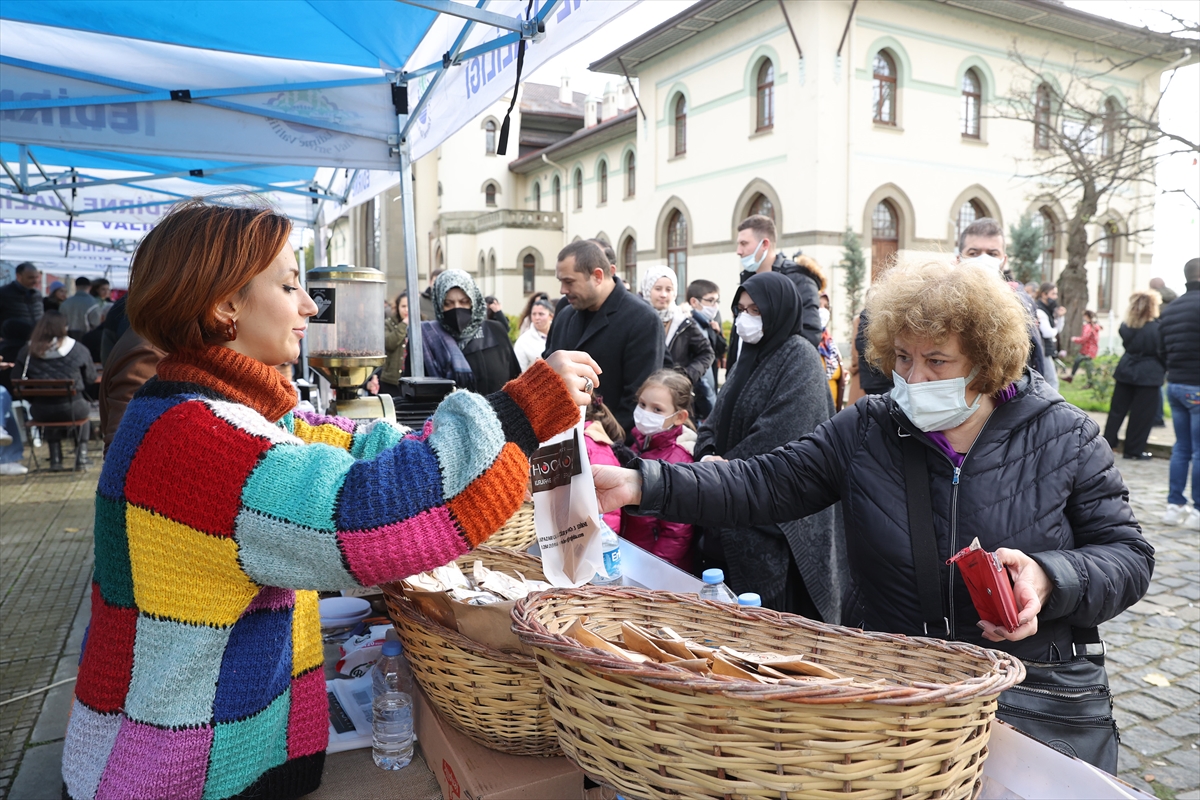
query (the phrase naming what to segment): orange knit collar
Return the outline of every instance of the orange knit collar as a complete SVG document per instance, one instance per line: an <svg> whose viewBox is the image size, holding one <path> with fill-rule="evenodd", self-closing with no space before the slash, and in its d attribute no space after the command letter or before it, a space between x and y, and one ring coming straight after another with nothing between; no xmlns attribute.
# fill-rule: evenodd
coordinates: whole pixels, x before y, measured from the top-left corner
<svg viewBox="0 0 1200 800"><path fill-rule="evenodd" d="M230 400L250 407L272 422L277 421L296 406L297 400L293 385L275 369L259 361L219 345L209 345L203 350L171 353L158 363L157 374L161 380L200 384L217 392Z"/></svg>

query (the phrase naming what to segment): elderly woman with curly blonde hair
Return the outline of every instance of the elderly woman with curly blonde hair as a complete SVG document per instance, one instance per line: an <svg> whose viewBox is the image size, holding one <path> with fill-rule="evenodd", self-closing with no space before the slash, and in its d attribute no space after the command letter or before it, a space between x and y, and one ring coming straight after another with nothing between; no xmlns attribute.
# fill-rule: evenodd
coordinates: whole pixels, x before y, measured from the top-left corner
<svg viewBox="0 0 1200 800"><path fill-rule="evenodd" d="M868 396L816 428L813 433L760 456L723 463L667 464L640 462L634 470L600 466L594 470L601 507L633 506L637 512L704 526L730 528L802 518L842 501L851 578L858 584L843 621L870 630L943 637L998 648L1034 662L1068 661L1077 650L1073 629L1092 629L1134 604L1145 593L1153 568L1153 549L1143 537L1126 498L1126 488L1095 422L1048 387L1040 375L1026 371L1028 343L1027 315L1009 288L992 274L937 262L895 267L875 288L868 305L868 359L896 381L890 394ZM977 538L984 549L995 552L1013 579L1019 625L1011 631L980 619L960 572L944 562ZM920 579L935 558L938 574L932 581ZM925 481L928 492L912 500L909 491ZM929 524L909 524L923 506Z"/></svg>

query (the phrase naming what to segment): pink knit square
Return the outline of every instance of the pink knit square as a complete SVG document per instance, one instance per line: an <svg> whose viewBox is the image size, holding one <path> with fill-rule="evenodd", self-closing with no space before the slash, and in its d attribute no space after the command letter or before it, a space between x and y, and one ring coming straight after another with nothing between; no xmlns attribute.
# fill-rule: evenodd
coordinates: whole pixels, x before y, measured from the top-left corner
<svg viewBox="0 0 1200 800"><path fill-rule="evenodd" d="M168 730L132 721L126 718L122 723L94 800L119 800L124 798L167 797L183 800L198 800L202 798L213 731L210 727L179 730Z"/></svg>
<svg viewBox="0 0 1200 800"><path fill-rule="evenodd" d="M328 745L329 709L323 670L315 669L292 680L287 740L289 760L323 751Z"/></svg>
<svg viewBox="0 0 1200 800"><path fill-rule="evenodd" d="M398 523L394 523L367 530L339 532L338 539L351 573L357 581L367 586L399 579L448 563L469 550L463 534L454 521L447 506L439 506Z"/></svg>
<svg viewBox="0 0 1200 800"><path fill-rule="evenodd" d="M267 586L261 589L244 611L243 615L262 610L281 610L293 607L295 600L295 590L277 587Z"/></svg>

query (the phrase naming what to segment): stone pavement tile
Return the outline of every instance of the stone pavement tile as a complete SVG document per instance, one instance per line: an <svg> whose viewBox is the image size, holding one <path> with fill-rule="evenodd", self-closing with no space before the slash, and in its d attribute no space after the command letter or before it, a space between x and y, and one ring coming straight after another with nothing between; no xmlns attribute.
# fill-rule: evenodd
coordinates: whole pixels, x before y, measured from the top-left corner
<svg viewBox="0 0 1200 800"><path fill-rule="evenodd" d="M1157 582L1172 589L1177 589L1187 585L1187 581L1181 578L1175 577L1166 577Z"/></svg>
<svg viewBox="0 0 1200 800"><path fill-rule="evenodd" d="M1185 713L1176 714L1157 722L1157 727L1163 731L1178 738L1200 736L1200 716L1193 711L1190 715ZM1200 751L1190 751L1196 753Z"/></svg>
<svg viewBox="0 0 1200 800"><path fill-rule="evenodd" d="M1200 779L1195 770L1173 765L1153 766L1149 767L1155 778L1155 783L1162 784L1174 790L1183 790L1195 788L1200 783Z"/></svg>
<svg viewBox="0 0 1200 800"><path fill-rule="evenodd" d="M1121 731L1121 738L1122 744L1126 745L1141 755L1156 755L1174 749L1178 744L1176 739L1165 735L1148 726L1144 725Z"/></svg>
<svg viewBox="0 0 1200 800"><path fill-rule="evenodd" d="M1177 637L1175 633L1185 628L1187 623L1172 612L1171 614L1162 614L1150 617L1145 620L1144 625L1154 628L1167 629L1170 633L1164 633L1162 638L1165 637L1167 641L1175 641Z"/></svg>
<svg viewBox="0 0 1200 800"><path fill-rule="evenodd" d="M1133 629L1132 624L1128 621L1119 617L1109 622L1105 623L1100 627L1106 639L1109 633L1124 634L1131 633Z"/></svg>
<svg viewBox="0 0 1200 800"><path fill-rule="evenodd" d="M1180 645L1192 647L1200 646L1200 634L1194 633L1190 631L1183 631L1178 636L1177 641Z"/></svg>
<svg viewBox="0 0 1200 800"><path fill-rule="evenodd" d="M1159 670L1173 676L1181 677L1195 671L1200 665L1189 653L1184 653L1178 658L1170 658L1164 659L1158 663Z"/></svg>
<svg viewBox="0 0 1200 800"><path fill-rule="evenodd" d="M1167 687L1149 687L1148 692L1156 699L1168 703L1178 709L1188 708L1196 704L1200 699L1195 693L1184 687L1172 685Z"/></svg>
<svg viewBox="0 0 1200 800"><path fill-rule="evenodd" d="M1186 605L1188 601L1184 598L1169 594L1156 594L1152 596L1148 595L1145 599L1149 602L1162 606L1173 609L1177 606Z"/></svg>
<svg viewBox="0 0 1200 800"><path fill-rule="evenodd" d="M1189 689L1194 692L1200 695L1200 673L1193 673L1193 674L1182 677L1172 682L1173 685L1182 686Z"/></svg>
<svg viewBox="0 0 1200 800"><path fill-rule="evenodd" d="M48 800L61 797L61 765L63 750L63 741L30 748L26 750L18 772L9 792L9 800Z"/></svg>
<svg viewBox="0 0 1200 800"><path fill-rule="evenodd" d="M1130 693L1118 697L1115 702L1116 707L1121 710L1135 713L1149 720L1157 720L1173 712L1172 707L1153 699L1143 693Z"/></svg>
<svg viewBox="0 0 1200 800"><path fill-rule="evenodd" d="M1190 748L1181 748L1167 755L1169 760L1186 768L1192 768L1198 775L1198 780L1200 780L1200 750L1194 749Z"/></svg>
<svg viewBox="0 0 1200 800"><path fill-rule="evenodd" d="M1200 800L1200 790L1190 791L1176 794L1176 800Z"/></svg>
<svg viewBox="0 0 1200 800"><path fill-rule="evenodd" d="M1122 694L1131 691L1140 690L1140 686L1131 681L1119 676L1113 676L1110 672L1110 691L1115 695Z"/></svg>
<svg viewBox="0 0 1200 800"><path fill-rule="evenodd" d="M1190 583L1185 582L1185 585L1176 588L1174 593L1193 601L1200 600L1200 586L1194 582Z"/></svg>
<svg viewBox="0 0 1200 800"><path fill-rule="evenodd" d="M1200 609L1190 601L1187 606L1176 608L1176 615L1182 620L1189 622L1200 620Z"/></svg>
<svg viewBox="0 0 1200 800"><path fill-rule="evenodd" d="M1145 663L1145 659L1137 654L1127 649L1111 649L1107 652L1106 659L1106 663L1110 663L1122 667L1133 668L1141 664ZM1117 671L1109 667L1110 672Z"/></svg>
<svg viewBox="0 0 1200 800"><path fill-rule="evenodd" d="M39 715L30 737L31 742L36 743L57 740L65 737L75 686L74 681L55 687L47 692ZM78 655L66 655L60 660L52 682L56 682L75 677L78 671Z"/></svg>

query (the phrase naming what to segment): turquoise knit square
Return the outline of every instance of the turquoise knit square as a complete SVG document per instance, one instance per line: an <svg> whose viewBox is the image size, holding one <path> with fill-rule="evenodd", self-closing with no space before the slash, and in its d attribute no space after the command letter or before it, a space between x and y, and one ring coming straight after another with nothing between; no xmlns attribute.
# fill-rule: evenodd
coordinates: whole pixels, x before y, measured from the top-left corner
<svg viewBox="0 0 1200 800"><path fill-rule="evenodd" d="M371 424L370 429L354 435L350 451L351 455L358 459L371 459L400 440L404 434L393 425L383 420L378 420Z"/></svg>
<svg viewBox="0 0 1200 800"><path fill-rule="evenodd" d="M265 515L251 509L242 509L235 522L235 538L239 547L239 560L246 573L256 584L297 589L330 590L353 588L359 585L346 570L335 534L298 525Z"/></svg>
<svg viewBox="0 0 1200 800"><path fill-rule="evenodd" d="M285 762L287 758L287 729L289 717L291 688L255 716L240 721L216 725L209 760L209 770L203 794L203 800L229 797L243 791L268 770Z"/></svg>
<svg viewBox="0 0 1200 800"><path fill-rule="evenodd" d="M494 463L505 443L505 436L494 410L483 396L469 392L455 392L444 400L433 417L434 429L427 442L436 453L443 477L443 496L448 500L453 499Z"/></svg>
<svg viewBox="0 0 1200 800"><path fill-rule="evenodd" d="M335 531L333 512L346 475L356 460L346 450L315 442L306 446L276 445L266 452L243 486L242 499L244 506L277 518L318 530Z"/></svg>
<svg viewBox="0 0 1200 800"><path fill-rule="evenodd" d="M124 712L132 719L162 727L178 727L209 724L213 717L213 706L223 653L232 628L215 628L152 618L143 614L137 620L132 675Z"/></svg>
<svg viewBox="0 0 1200 800"><path fill-rule="evenodd" d="M126 608L135 608L133 583L126 528L126 503L121 500L111 500L97 493L95 504L94 547L94 575L105 601L114 606Z"/></svg>

